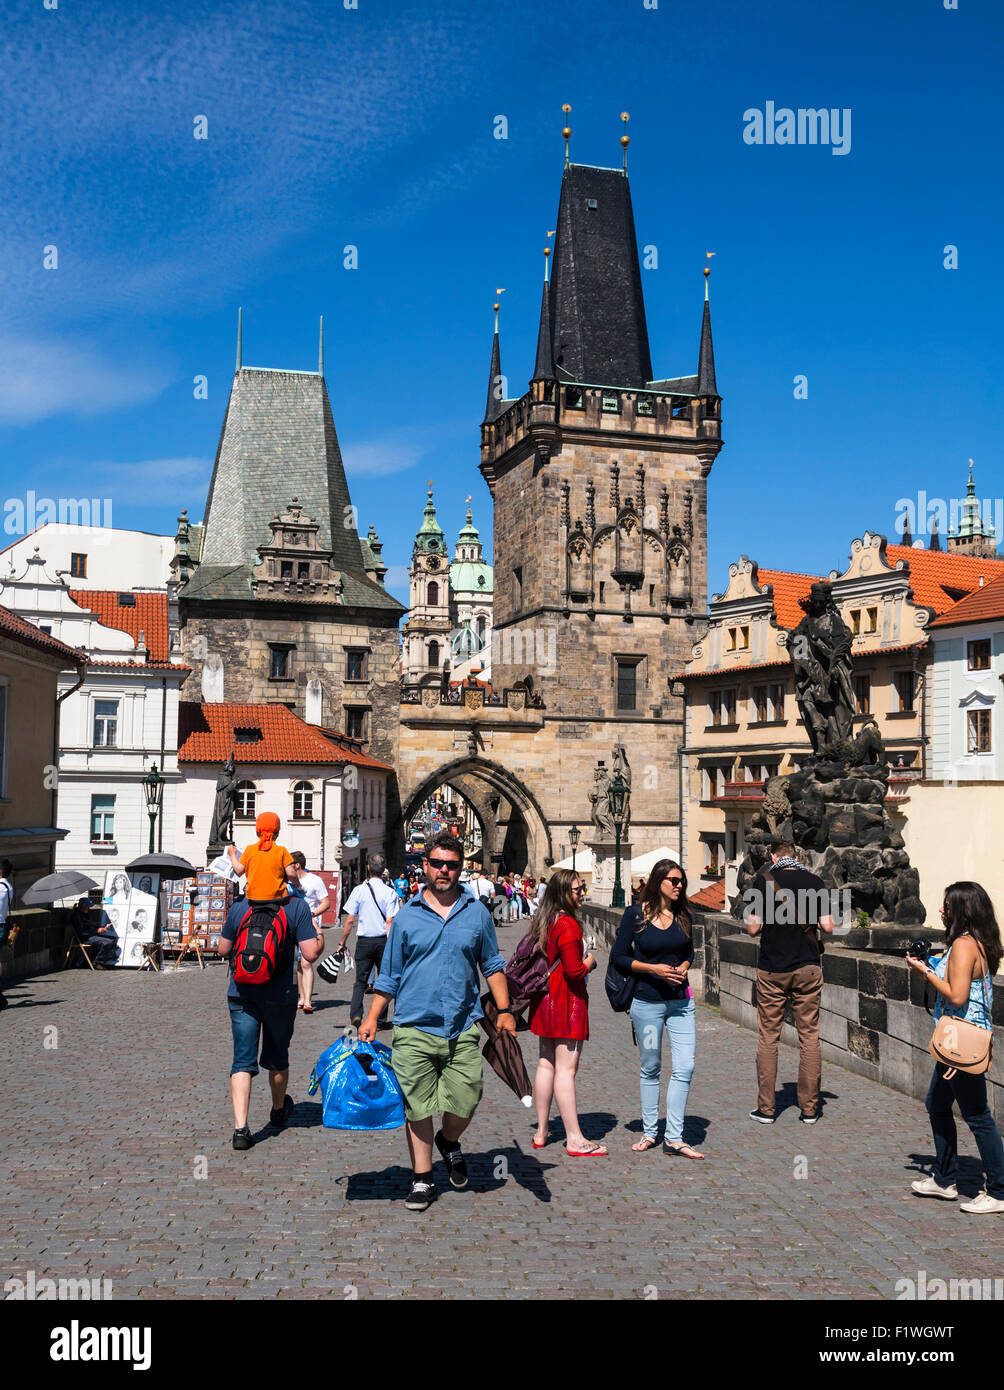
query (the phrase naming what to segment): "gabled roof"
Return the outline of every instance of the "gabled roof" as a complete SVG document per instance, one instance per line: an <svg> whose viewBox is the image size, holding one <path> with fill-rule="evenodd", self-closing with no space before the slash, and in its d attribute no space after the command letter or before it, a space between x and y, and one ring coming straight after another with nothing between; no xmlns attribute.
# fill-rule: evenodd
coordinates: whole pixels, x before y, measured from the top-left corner
<svg viewBox="0 0 1004 1390"><path fill-rule="evenodd" d="M565 167L560 196L550 289L549 317L552 342L551 357L562 379L607 386L643 387L653 378L630 191L627 176L620 170L570 164Z"/></svg>
<svg viewBox="0 0 1004 1390"><path fill-rule="evenodd" d="M126 632L136 644L142 631L152 662L169 663L169 641L166 592L151 592L87 590L70 589L70 598L80 607L93 613L103 626ZM123 597L129 597L134 602L123 605L119 600ZM127 662L129 658L123 655L123 661Z"/></svg>
<svg viewBox="0 0 1004 1390"><path fill-rule="evenodd" d="M0 606L0 636L16 642L21 645L42 651L65 660L66 664L76 666L85 665L87 658L85 652L73 648L44 632L39 627L23 618L6 607Z"/></svg>
<svg viewBox="0 0 1004 1390"><path fill-rule="evenodd" d="M941 615L957 604L962 597L979 589L981 576L989 584L1004 574L1004 561L987 559L919 548L890 545L886 547L887 560L892 567L901 559L909 564L911 590L918 605L933 608L937 615Z"/></svg>
<svg viewBox="0 0 1004 1390"><path fill-rule="evenodd" d="M711 911L723 911L725 907L725 887L724 880L720 880L694 894L688 894L688 902L696 907Z"/></svg>
<svg viewBox="0 0 1004 1390"><path fill-rule="evenodd" d="M337 734L328 737L319 727L307 724L292 711L280 704L231 702L204 703L181 701L179 705L178 762L224 763L233 750L237 764L337 764L350 763L390 772L389 767L348 744L336 743ZM252 742L237 741L236 730L255 730L262 736Z"/></svg>
<svg viewBox="0 0 1004 1390"><path fill-rule="evenodd" d="M1004 620L1004 575L975 590L931 621L930 627L944 627L966 623L974 623L998 620Z"/></svg>
<svg viewBox="0 0 1004 1390"><path fill-rule="evenodd" d="M761 588L769 583L773 589L773 607L778 624L782 627L789 629L795 628L805 615L798 601L808 595L814 582L820 582L820 577L784 571L758 568L758 576Z"/></svg>

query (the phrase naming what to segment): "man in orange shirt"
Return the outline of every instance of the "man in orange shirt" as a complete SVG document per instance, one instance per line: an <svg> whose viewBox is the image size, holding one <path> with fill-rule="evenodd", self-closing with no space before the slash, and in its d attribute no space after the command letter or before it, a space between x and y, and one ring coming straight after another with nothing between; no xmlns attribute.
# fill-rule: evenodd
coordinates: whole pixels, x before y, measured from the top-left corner
<svg viewBox="0 0 1004 1390"><path fill-rule="evenodd" d="M279 816L272 812L263 812L257 817L255 829L259 836L257 844L248 846L239 858L233 845L227 846L227 853L237 876L247 876L245 895L249 901L268 901L286 896L286 877L293 864L292 857L286 848L276 843L274 838L280 827Z"/></svg>

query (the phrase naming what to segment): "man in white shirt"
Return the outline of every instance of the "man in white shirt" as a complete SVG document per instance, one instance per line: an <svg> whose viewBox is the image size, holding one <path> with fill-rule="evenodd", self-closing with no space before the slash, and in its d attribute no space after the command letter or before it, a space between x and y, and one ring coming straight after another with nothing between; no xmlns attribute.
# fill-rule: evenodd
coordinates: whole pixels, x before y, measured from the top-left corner
<svg viewBox="0 0 1004 1390"><path fill-rule="evenodd" d="M7 933L7 924L13 901L13 866L10 860L3 860L0 866L0 910L0 952L2 952L6 941ZM3 970L2 957L0 957L0 1012L8 1006L8 1002L2 992L2 976Z"/></svg>
<svg viewBox="0 0 1004 1390"><path fill-rule="evenodd" d="M292 862L291 871L309 907L316 931L323 934L321 919L330 906L326 884L318 875L307 872L305 856L299 850L291 853ZM307 1015L314 1012L311 1002L314 979L313 965L298 952L297 977L299 997L298 1007Z"/></svg>
<svg viewBox="0 0 1004 1390"><path fill-rule="evenodd" d="M362 1021L364 992L372 969L379 971L389 928L400 904L396 891L382 879L385 862L384 855L375 854L367 860L367 879L352 890L345 905L347 915L338 949L343 950L351 930L356 927L355 980L350 1007L350 1023L358 1028ZM387 1026L385 1014L378 1026Z"/></svg>
<svg viewBox="0 0 1004 1390"><path fill-rule="evenodd" d="M479 872L477 875L472 876L469 885L474 896L482 901L489 901L495 894L494 882Z"/></svg>

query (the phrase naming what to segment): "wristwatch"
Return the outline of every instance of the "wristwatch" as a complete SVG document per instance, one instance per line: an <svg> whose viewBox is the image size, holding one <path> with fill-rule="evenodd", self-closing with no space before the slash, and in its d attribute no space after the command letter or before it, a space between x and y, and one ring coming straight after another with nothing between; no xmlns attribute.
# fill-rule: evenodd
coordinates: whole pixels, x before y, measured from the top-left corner
<svg viewBox="0 0 1004 1390"><path fill-rule="evenodd" d="M496 1009L497 1016L504 1014L508 1014L514 1016L511 1008L504 1008L502 1009Z"/></svg>

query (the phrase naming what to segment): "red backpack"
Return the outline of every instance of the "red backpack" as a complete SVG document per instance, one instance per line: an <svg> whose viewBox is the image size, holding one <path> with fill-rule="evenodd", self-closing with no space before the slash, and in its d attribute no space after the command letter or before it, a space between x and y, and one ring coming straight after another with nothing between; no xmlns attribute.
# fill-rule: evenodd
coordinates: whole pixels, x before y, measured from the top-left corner
<svg viewBox="0 0 1004 1390"><path fill-rule="evenodd" d="M234 948L234 979L238 984L264 985L278 977L289 958L292 936L284 908L268 903L251 905L239 923Z"/></svg>

